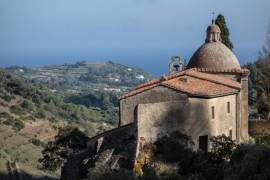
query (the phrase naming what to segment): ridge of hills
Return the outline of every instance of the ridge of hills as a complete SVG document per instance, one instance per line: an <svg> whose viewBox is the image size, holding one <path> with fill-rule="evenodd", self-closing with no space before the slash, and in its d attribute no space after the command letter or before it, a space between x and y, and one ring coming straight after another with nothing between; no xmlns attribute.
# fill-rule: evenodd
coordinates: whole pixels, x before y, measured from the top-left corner
<svg viewBox="0 0 270 180"><path fill-rule="evenodd" d="M115 63L111 61L105 62L89 62L84 61L80 62L76 62L76 64L52 65L48 65L43 67L37 68L32 68L13 66L5 68L5 70L11 73L15 76L20 77L24 79L50 81L54 84L50 87L52 91L59 95L62 92L60 91L77 93L92 90L102 90L112 92L116 92L121 95L129 91L140 84L150 80L154 78L151 74L140 68L136 68L123 65Z"/></svg>

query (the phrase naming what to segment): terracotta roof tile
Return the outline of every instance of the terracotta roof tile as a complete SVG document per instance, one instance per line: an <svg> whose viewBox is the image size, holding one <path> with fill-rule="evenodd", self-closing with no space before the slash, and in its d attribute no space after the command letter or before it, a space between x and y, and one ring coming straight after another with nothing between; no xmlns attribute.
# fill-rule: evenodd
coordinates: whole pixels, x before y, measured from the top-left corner
<svg viewBox="0 0 270 180"><path fill-rule="evenodd" d="M120 100L131 96L145 91L150 89L154 87L156 87L160 84L156 83L158 84L153 84L148 86L144 86L140 88L135 88L137 89L133 90L127 94L126 94L118 99Z"/></svg>
<svg viewBox="0 0 270 180"><path fill-rule="evenodd" d="M152 80L141 85L136 88L136 89L121 97L120 97L119 101L126 98L148 90L158 86L164 86L187 93L192 96L205 96L210 97L223 95L228 94L236 93L242 88L240 83L218 76L211 74L203 73L210 71L206 69L201 69L193 68L195 69L190 69L166 76L164 74L161 78ZM248 69L237 70L232 69L225 72L241 71L242 72L249 73ZM217 71L213 70L213 72L220 72L222 71Z"/></svg>
<svg viewBox="0 0 270 180"><path fill-rule="evenodd" d="M247 69L246 68L242 69L235 69L237 68L229 69L212 69L198 68L194 68L192 69L200 72L229 72L227 73L231 72L244 73L248 73L251 72Z"/></svg>
<svg viewBox="0 0 270 180"><path fill-rule="evenodd" d="M216 83L208 80L203 79L190 76L186 75L188 76L183 76L184 79L186 79L186 82L180 79L183 77L177 78L162 82L162 85L187 93L190 95L197 96L209 96L207 97L222 95L226 94L237 93L239 88L234 88L224 85L220 83Z"/></svg>

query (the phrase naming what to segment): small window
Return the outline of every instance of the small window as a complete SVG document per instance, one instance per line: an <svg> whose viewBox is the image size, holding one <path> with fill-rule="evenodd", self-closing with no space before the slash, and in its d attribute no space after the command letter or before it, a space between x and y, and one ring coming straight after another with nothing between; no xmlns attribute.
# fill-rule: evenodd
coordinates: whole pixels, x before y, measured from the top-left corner
<svg viewBox="0 0 270 180"><path fill-rule="evenodd" d="M227 102L227 113L230 113L230 102Z"/></svg>
<svg viewBox="0 0 270 180"><path fill-rule="evenodd" d="M231 140L232 138L232 130L229 130L229 136Z"/></svg>
<svg viewBox="0 0 270 180"><path fill-rule="evenodd" d="M211 107L212 113L212 119L216 118L215 117L214 106Z"/></svg>
<svg viewBox="0 0 270 180"><path fill-rule="evenodd" d="M208 149L208 135L204 135L206 136L199 136L199 149L204 150L202 151L207 151Z"/></svg>

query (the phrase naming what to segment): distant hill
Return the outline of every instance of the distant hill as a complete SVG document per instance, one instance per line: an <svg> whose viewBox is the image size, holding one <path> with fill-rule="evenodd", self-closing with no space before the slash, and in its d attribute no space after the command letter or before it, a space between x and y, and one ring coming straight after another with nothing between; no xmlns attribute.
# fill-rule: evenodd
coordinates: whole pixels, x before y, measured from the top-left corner
<svg viewBox="0 0 270 180"><path fill-rule="evenodd" d="M49 65L39 68L31 68L14 66L8 67L5 70L11 73L16 76L26 79L50 80L55 83L58 83L58 85L64 87L68 90L74 92L79 92L83 91L96 90L113 91L118 93L123 94L129 91L139 85L154 78L152 75L140 68L135 68L115 63L111 61L105 62L89 62L84 61L80 62L76 62L76 64L53 65ZM57 88L57 86L51 88Z"/></svg>

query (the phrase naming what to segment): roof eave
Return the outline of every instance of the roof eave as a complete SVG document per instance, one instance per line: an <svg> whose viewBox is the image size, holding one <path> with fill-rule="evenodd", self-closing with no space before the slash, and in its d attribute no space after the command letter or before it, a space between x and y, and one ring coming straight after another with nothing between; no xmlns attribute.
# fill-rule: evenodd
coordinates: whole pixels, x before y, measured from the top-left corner
<svg viewBox="0 0 270 180"><path fill-rule="evenodd" d="M189 97L206 98L209 98L207 99L221 97L231 95L240 93L238 92L240 91L237 92L233 92L220 94L214 95L201 95L193 94L189 94Z"/></svg>

